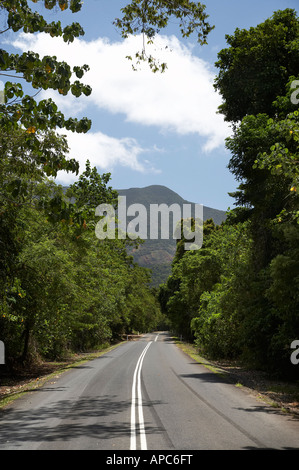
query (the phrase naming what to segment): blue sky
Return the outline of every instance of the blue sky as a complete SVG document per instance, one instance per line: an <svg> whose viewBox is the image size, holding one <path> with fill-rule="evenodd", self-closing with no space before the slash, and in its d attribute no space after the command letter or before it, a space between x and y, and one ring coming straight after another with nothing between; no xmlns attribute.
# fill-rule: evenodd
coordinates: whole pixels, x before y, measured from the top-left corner
<svg viewBox="0 0 299 470"><path fill-rule="evenodd" d="M226 46L225 34L234 34L236 28L249 28L262 22L279 9L291 8L298 9L298 0L210 0L205 2L210 22L215 28L208 37L208 46L199 46L195 36L182 41L175 21L156 39L153 53L167 61L169 69L163 74L154 74L145 67L134 73L129 62L125 57L142 47L142 38L137 37L124 41L111 22L118 16L120 8L126 4L126 0L85 0L82 11L75 15L57 12L48 12L51 20L78 21L85 29L85 36L68 46L55 39L40 35L7 35L5 41L18 51L32 49L43 55L54 54L74 65L88 64L91 69L82 80L93 87L93 94L87 98L62 97L54 93L50 94L66 115L81 117L86 116L92 119L92 129L87 135L68 135L71 150L70 156L79 159L83 171L86 158L102 172L111 172L111 185L116 189L147 186L154 184L165 185L189 201L224 210L233 206L233 200L227 193L235 190L237 184L227 168L230 155L226 149L224 140L230 133L230 127L216 111L221 100L212 87L217 70L214 66L219 51ZM68 184L74 179L63 173L57 182Z"/></svg>

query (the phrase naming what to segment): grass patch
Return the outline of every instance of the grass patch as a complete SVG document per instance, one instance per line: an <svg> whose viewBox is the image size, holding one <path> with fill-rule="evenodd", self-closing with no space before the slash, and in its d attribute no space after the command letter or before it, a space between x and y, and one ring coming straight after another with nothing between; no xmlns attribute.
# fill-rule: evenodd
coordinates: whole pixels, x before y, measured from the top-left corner
<svg viewBox="0 0 299 470"><path fill-rule="evenodd" d="M221 369L217 367L217 366L201 356L195 346L189 343L187 343L183 342L176 338L174 338L176 345L185 353L193 359L198 363L205 366L205 367L221 376L226 378L227 377L227 373Z"/></svg>

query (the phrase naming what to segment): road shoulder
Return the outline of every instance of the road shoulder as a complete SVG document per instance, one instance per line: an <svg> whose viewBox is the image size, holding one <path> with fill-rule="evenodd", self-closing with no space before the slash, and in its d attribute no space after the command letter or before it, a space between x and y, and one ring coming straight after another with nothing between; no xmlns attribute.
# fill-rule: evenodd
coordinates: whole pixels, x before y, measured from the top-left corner
<svg viewBox="0 0 299 470"><path fill-rule="evenodd" d="M279 410L283 413L291 413L295 418L299 419L299 383L273 379L268 377L266 373L262 371L249 369L236 361L212 361L202 357L193 345L177 340L176 345L186 354L196 362L204 366L210 370L221 376L226 380L250 394L255 396L255 398Z"/></svg>

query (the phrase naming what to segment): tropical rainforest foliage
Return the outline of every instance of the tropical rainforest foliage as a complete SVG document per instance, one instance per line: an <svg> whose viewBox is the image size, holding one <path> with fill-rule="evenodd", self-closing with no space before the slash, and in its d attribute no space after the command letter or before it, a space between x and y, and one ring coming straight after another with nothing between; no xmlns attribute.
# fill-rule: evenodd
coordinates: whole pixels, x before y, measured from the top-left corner
<svg viewBox="0 0 299 470"><path fill-rule="evenodd" d="M211 219L204 223L204 246L198 251L184 251L179 241L170 277L159 289L159 304L150 285L150 277L147 270L136 265L127 253L128 240L100 240L95 237L96 206L101 203L115 204L117 194L108 186L111 174L100 175L87 161L85 170L66 193L53 180L61 170L79 174L78 161L68 158L68 143L59 130L87 133L92 123L87 117L80 120L62 115L53 99L38 100L36 94L41 89L55 89L61 94L88 95L93 91L82 80L89 66L72 67L50 56L42 57L31 51L17 55L0 48L0 74L6 82L0 105L0 337L4 342L7 361L25 360L36 354L46 358L60 357L66 352L93 348L126 332L148 330L157 326L162 317L160 307L177 333L195 341L200 350L214 357L242 358L254 365L273 372L298 374L298 369L290 363L291 342L299 338L299 222L298 181L299 112L294 85L298 84L299 42L299 22L295 10L286 9L277 12L262 24L248 30L236 30L234 35L227 36L228 47L219 52L215 87L224 100L219 110L232 125L233 135L225 142L231 154L229 169L240 184L233 196L236 207L228 212L226 222L216 227ZM123 36L141 32L149 42L174 17L178 20L181 34L185 37L196 31L199 43L204 43L211 30L203 4L184 0L131 0L121 11L122 16L114 21ZM61 15L67 8L74 14L82 8L81 0L0 0L2 35L7 31L28 33L43 32L70 42L85 33L77 22L62 28L60 21L49 23L29 5L40 2L48 9L56 8ZM145 46L132 60L146 60L154 73L167 67L147 55ZM31 89L25 92L20 81Z"/></svg>
<svg viewBox="0 0 299 470"><path fill-rule="evenodd" d="M68 351L82 351L97 347L112 340L119 339L124 332L144 331L155 327L160 317L160 309L150 287L150 277L147 270L136 265L128 255L126 249L128 242L124 240L98 240L95 235L95 206L89 205L94 195L102 201L112 202L115 197L114 191L107 187L109 174L100 176L95 169L91 170L88 162L84 173L79 177L79 181L70 186L67 193L77 202L70 203L62 189L39 173L28 170L32 162L29 154L27 163L15 150L13 158L9 150L2 161L1 228L1 308L0 325L1 337L5 339L6 357L8 361L30 359L34 353L47 359L61 357ZM11 194L10 181L17 177L27 182L26 195ZM21 138L16 134L16 140Z"/></svg>
<svg viewBox="0 0 299 470"><path fill-rule="evenodd" d="M185 337L194 340L202 352L218 358L242 358L255 367L260 367L272 372L298 376L299 370L290 361L292 342L299 337L299 119L298 100L291 99L295 84L298 84L299 44L299 21L295 11L288 9L276 13L262 24L248 30L236 30L234 35L227 36L228 48L219 52L217 66L220 70L215 82L215 87L224 98L220 110L233 127L233 136L227 139L226 145L231 154L229 168L239 183L239 189L231 195L235 200L236 208L228 211L226 223L216 227L211 219L204 224L204 243L202 249L194 252L182 252L179 244L170 279L160 289L160 302L163 310L170 317L174 330Z"/></svg>
<svg viewBox="0 0 299 470"><path fill-rule="evenodd" d="M53 56L41 57L33 51L15 54L0 48L0 74L5 82L5 88L0 97L0 185L0 338L5 344L6 362L29 359L33 353L50 358L62 356L66 350L76 351L93 348L126 332L151 330L161 318L159 305L150 287L150 276L147 270L136 265L127 253L128 240L98 240L95 235L95 208L102 203L114 204L116 193L108 186L111 174L100 175L87 163L85 171L66 193L52 181L61 170L78 174L80 166L76 160L68 158L68 143L59 130L87 133L92 123L87 117L80 120L64 116L52 99L38 100L38 91L50 89L57 90L61 95L88 96L93 90L81 81L85 73L89 69L88 65L71 67ZM115 24L123 36L139 32L151 41L159 30L167 25L169 18L173 16L180 20L180 31L185 37L196 31L200 43L204 42L210 29L203 5L185 0L175 1L131 1L121 11L122 17L115 19ZM49 23L33 6L38 3L61 14L68 9L73 13L80 11L83 3L79 0L0 0L1 28L0 34L4 37L6 32L45 33L53 37L62 37L67 44L85 33L78 22L62 27L60 21ZM154 72L159 69L153 57L147 57L145 49L140 53L136 52L136 60L146 60Z"/></svg>

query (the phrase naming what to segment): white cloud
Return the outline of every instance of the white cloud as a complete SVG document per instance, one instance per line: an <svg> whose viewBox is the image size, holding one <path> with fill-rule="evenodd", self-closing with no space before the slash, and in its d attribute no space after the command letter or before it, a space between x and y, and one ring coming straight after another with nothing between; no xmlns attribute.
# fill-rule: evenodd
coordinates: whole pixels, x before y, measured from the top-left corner
<svg viewBox="0 0 299 470"><path fill-rule="evenodd" d="M20 34L13 45L24 50L31 49L43 55L55 55L60 59L66 60L70 65L82 65L87 62L91 70L83 77L83 81L92 87L93 92L90 97L77 99L71 96L65 97L54 96L61 109L79 113L90 103L113 114L122 114L127 121L146 126L155 126L162 132L174 132L181 135L196 134L203 138L203 150L210 151L222 146L225 138L230 134L229 126L217 112L221 100L213 87L214 75L208 63L192 54L192 49L183 45L176 37L158 37L155 46L147 46L147 52L167 62L168 68L164 74L152 73L146 65L142 64L141 70L133 72L130 61L126 58L142 48L142 40L140 36L113 43L103 38L88 42L78 39L68 46L59 38L51 38L44 34L30 35ZM140 152L140 148L130 162L138 167L137 157ZM104 136L99 134L101 142ZM94 134L89 140L95 139ZM136 141L132 147L135 148Z"/></svg>
<svg viewBox="0 0 299 470"><path fill-rule="evenodd" d="M103 171L110 171L117 165L128 167L136 171L141 172L149 171L154 172L156 171L147 160L140 162L140 156L148 151L140 147L135 139L129 138L125 138L119 139L108 136L100 132L88 132L82 139L82 135L68 131L64 131L63 134L66 135L70 151L69 157L74 158L80 163L80 174L85 170L85 163L88 158L92 167L96 167ZM57 180L60 184L69 184L77 179L73 173L59 172Z"/></svg>
<svg viewBox="0 0 299 470"><path fill-rule="evenodd" d="M64 97L53 91L43 92L43 95L51 96L66 115L78 116L84 112L89 115L87 108L91 104L96 108L106 111L129 122L154 127L164 134L175 132L180 135L198 135L203 143L201 149L208 152L223 146L224 140L230 133L229 127L216 112L221 100L213 87L214 75L208 63L193 55L191 47L185 47L176 37L159 37L154 46L146 46L147 52L167 63L168 67L164 74L152 73L146 64L142 64L137 72L132 71L131 62L125 57L129 55L134 56L136 52L142 48L142 37L133 37L121 42L111 42L103 37L89 42L76 39L73 44L68 45L58 38L52 38L45 34L20 34L12 45L22 50L33 50L42 55L56 55L58 59L67 61L71 66L89 64L90 70L81 80L90 85L94 92L88 97L75 98L70 94ZM70 149L70 157L79 160L81 171L85 170L85 161L89 159L92 166L96 166L104 171L110 171L118 165L130 168L139 172L156 172L149 161L144 158L144 154L160 152L152 141L152 149L144 149L136 139L130 137L118 138L106 135L93 129L86 134L79 134L63 131L67 136ZM63 184L70 184L74 179L74 175L61 172L58 179Z"/></svg>

